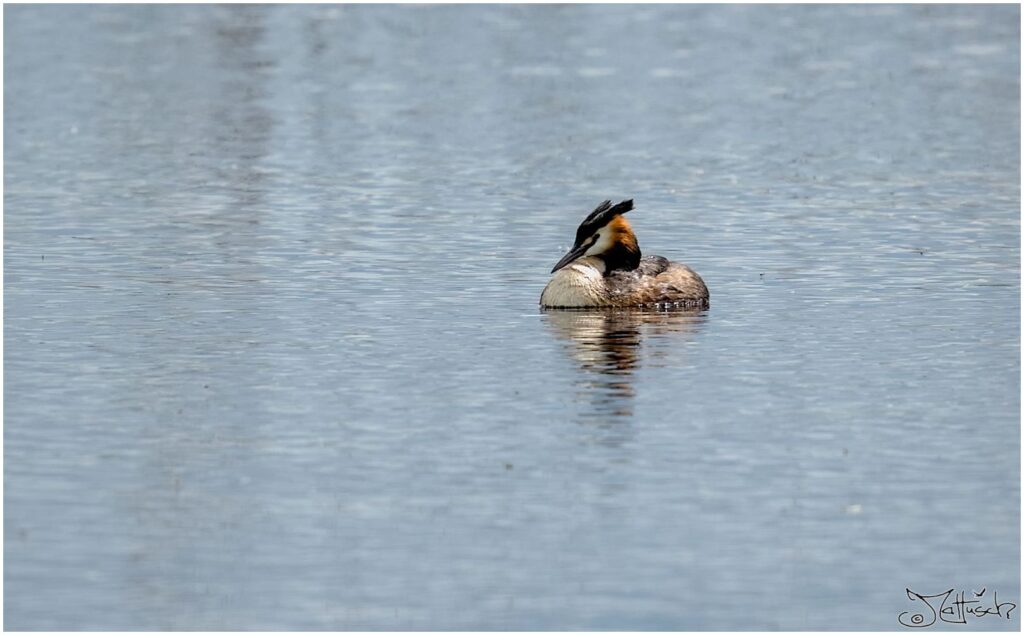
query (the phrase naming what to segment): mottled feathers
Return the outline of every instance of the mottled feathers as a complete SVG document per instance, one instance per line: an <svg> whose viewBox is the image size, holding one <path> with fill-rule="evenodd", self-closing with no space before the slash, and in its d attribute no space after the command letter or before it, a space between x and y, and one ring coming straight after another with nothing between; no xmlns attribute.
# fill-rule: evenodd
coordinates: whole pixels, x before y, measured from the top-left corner
<svg viewBox="0 0 1024 635"><path fill-rule="evenodd" d="M697 308L707 308L709 304L709 294L705 284L698 274L686 265L670 261L662 256L648 256L642 258L638 267L630 271L618 270L609 272L606 276L607 289L613 305L620 306L626 305L637 306L670 305Z"/></svg>

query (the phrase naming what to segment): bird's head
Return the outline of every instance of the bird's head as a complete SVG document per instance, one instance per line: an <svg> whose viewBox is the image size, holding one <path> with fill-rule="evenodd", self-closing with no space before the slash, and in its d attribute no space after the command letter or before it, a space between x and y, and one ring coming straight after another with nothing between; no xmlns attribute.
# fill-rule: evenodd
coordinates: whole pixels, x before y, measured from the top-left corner
<svg viewBox="0 0 1024 635"><path fill-rule="evenodd" d="M569 251L552 269L552 273L585 256L596 256L605 261L605 273L618 269L631 270L639 266L641 255L635 234L623 215L633 209L633 200L629 199L612 206L610 200L604 201L582 222L577 230L575 243Z"/></svg>

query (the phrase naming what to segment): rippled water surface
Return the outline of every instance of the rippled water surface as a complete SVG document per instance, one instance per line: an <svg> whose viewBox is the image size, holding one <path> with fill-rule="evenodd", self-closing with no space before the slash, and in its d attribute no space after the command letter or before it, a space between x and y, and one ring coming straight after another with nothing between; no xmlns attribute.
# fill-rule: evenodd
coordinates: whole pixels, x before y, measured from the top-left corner
<svg viewBox="0 0 1024 635"><path fill-rule="evenodd" d="M8 629L896 629L900 612L923 609L905 594L982 589L1019 604L1020 168L1019 8L1015 6L713 7L78 6L6 7L4 126L4 601ZM631 219L644 251L689 263L711 287L712 308L700 314L540 312L535 304L551 267L570 245L578 222L601 199L635 197ZM969 619L971 628L1020 629L1018 613Z"/></svg>

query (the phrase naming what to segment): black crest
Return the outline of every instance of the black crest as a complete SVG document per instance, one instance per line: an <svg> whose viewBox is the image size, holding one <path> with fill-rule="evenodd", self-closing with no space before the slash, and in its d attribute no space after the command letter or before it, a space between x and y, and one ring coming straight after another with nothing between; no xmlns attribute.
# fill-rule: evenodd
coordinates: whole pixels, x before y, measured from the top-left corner
<svg viewBox="0 0 1024 635"><path fill-rule="evenodd" d="M633 200L629 199L612 206L610 200L606 200L594 209L581 224L577 230L576 241L576 246L580 245L583 241L608 223L617 215L624 214L633 209Z"/></svg>

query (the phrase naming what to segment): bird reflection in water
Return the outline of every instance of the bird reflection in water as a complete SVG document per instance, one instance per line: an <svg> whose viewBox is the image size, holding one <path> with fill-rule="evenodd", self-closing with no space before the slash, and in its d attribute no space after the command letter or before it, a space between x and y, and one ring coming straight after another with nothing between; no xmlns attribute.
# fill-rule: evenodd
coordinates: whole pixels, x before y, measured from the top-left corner
<svg viewBox="0 0 1024 635"><path fill-rule="evenodd" d="M568 352L579 366L581 391L592 403L597 416L613 419L632 416L636 389L634 383L636 370L644 366L653 367L679 364L683 345L700 329L706 319L706 310L681 310L663 311L632 309L596 309L592 310L555 310L542 312L542 319L554 334L565 341Z"/></svg>

